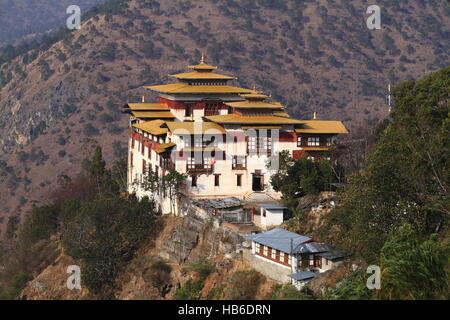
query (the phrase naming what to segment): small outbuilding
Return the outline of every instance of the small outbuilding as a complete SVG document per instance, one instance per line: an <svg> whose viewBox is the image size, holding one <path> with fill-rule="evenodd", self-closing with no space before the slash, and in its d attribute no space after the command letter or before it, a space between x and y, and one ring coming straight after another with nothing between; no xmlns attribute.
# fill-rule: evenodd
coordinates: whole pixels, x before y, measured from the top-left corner
<svg viewBox="0 0 450 320"><path fill-rule="evenodd" d="M301 271L296 273L288 275L292 280L291 283L293 285L299 290L310 281L315 277L315 273L311 271Z"/></svg>
<svg viewBox="0 0 450 320"><path fill-rule="evenodd" d="M284 220L284 214L287 209L286 207L281 205L277 203L264 203L260 204L256 204L258 212L260 216L259 223L258 223L261 228L266 229L272 226L278 226L282 224Z"/></svg>

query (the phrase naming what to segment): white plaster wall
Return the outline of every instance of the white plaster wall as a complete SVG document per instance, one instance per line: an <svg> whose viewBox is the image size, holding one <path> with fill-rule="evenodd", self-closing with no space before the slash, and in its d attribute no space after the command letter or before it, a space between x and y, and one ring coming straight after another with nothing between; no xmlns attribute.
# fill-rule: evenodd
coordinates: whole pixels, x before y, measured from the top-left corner
<svg viewBox="0 0 450 320"><path fill-rule="evenodd" d="M283 222L283 210L267 210L266 208L266 217L263 216L263 208L260 209L261 219L261 225L265 228L269 227L270 226L278 226L282 224Z"/></svg>

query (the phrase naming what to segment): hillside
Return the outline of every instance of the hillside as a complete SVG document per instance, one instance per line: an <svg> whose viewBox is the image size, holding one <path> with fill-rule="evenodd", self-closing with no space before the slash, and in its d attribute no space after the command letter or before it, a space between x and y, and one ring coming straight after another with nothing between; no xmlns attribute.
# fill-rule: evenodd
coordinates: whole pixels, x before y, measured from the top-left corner
<svg viewBox="0 0 450 320"><path fill-rule="evenodd" d="M140 1L110 1L119 9L95 16L84 23L81 30L74 32L43 50L32 50L0 66L0 220L4 230L8 216L24 214L34 200L44 202L63 175L73 177L79 172L85 158L84 146L93 138L101 144L108 160L122 156L126 146L128 118L120 113L120 106L126 102L139 100L143 94L149 100L155 97L142 89L142 85L170 82L166 75L184 70L187 64L198 60L203 50L208 62L218 65L221 72L237 76L236 85L258 88L288 106L288 113L299 118L309 118L316 108L320 119L342 119L349 128L374 123L387 115L386 88L388 83L418 77L449 64L450 6L445 2L415 0L406 2L381 1L383 30L369 31L365 25L367 1L351 4L347 1L219 1L211 0L166 2ZM122 2L128 3L128 8L117 7Z"/></svg>
<svg viewBox="0 0 450 320"><path fill-rule="evenodd" d="M4 46L10 43L17 43L21 40L26 39L32 39L41 34L45 33L51 29L64 26L67 18L66 10L69 5L73 4L72 1L66 0L0 0L0 47ZM76 2L83 12L89 8L106 0L81 0Z"/></svg>

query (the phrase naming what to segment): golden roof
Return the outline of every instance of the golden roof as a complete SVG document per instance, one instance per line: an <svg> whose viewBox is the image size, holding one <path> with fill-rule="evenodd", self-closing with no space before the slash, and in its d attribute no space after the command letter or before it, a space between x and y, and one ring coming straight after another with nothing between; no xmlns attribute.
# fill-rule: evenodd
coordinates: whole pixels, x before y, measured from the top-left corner
<svg viewBox="0 0 450 320"><path fill-rule="evenodd" d="M170 77L186 80L216 80L232 80L236 78L234 77L208 72L187 72L189 73L185 73L170 75Z"/></svg>
<svg viewBox="0 0 450 320"><path fill-rule="evenodd" d="M161 126L166 122L162 120L153 120L151 121L145 122L137 124L134 124L133 127L154 135L161 135L167 133L168 129L166 128L161 128Z"/></svg>
<svg viewBox="0 0 450 320"><path fill-rule="evenodd" d="M289 114L283 111L275 111L274 110L273 115L284 117L288 117L289 119L290 115Z"/></svg>
<svg viewBox="0 0 450 320"><path fill-rule="evenodd" d="M155 150L155 152L159 154L160 153L166 152L168 148L170 148L176 146L176 144L171 142L172 143L167 143L159 145Z"/></svg>
<svg viewBox="0 0 450 320"><path fill-rule="evenodd" d="M221 93L243 93L250 92L250 90L236 87L232 86L222 85L191 85L184 83L174 83L172 84L161 85L153 86L145 86L145 88L155 91L164 93L177 94L193 93L194 94L208 93L212 94Z"/></svg>
<svg viewBox="0 0 450 320"><path fill-rule="evenodd" d="M325 133L332 134L348 134L348 131L341 121L336 121L314 120L302 120L302 126L296 127L295 132L300 133L322 133L327 134Z"/></svg>
<svg viewBox="0 0 450 320"><path fill-rule="evenodd" d="M157 112L149 111L132 111L131 113L134 117L139 118L152 118L156 119L169 118L175 118L175 116L169 111L155 111Z"/></svg>
<svg viewBox="0 0 450 320"><path fill-rule="evenodd" d="M283 127L279 126L242 126L242 129L280 129Z"/></svg>
<svg viewBox="0 0 450 320"><path fill-rule="evenodd" d="M204 60L204 56L202 53L201 59L199 64L197 65L188 66L188 68L195 70L202 71L213 71L211 70L218 69L216 68L218 67L206 64L205 64Z"/></svg>
<svg viewBox="0 0 450 320"><path fill-rule="evenodd" d="M301 146L302 150L307 151L328 151L329 149L329 147L310 147L304 146L306 147L302 147Z"/></svg>
<svg viewBox="0 0 450 320"><path fill-rule="evenodd" d="M210 65L203 63L201 63L197 65L192 65L187 67L194 70L206 71L210 71L218 68L215 66Z"/></svg>
<svg viewBox="0 0 450 320"><path fill-rule="evenodd" d="M251 100L264 100L268 98L269 98L269 96L259 93L255 91L251 92L253 93L245 94L240 95L246 99Z"/></svg>
<svg viewBox="0 0 450 320"><path fill-rule="evenodd" d="M274 115L268 116L243 116L236 114L228 114L226 115L221 115L209 116L205 117L207 120L223 124L299 124L303 123L302 121L290 118L275 116Z"/></svg>
<svg viewBox="0 0 450 320"><path fill-rule="evenodd" d="M155 103L129 103L123 107L131 110L145 111L164 110L170 110L167 104Z"/></svg>
<svg viewBox="0 0 450 320"><path fill-rule="evenodd" d="M182 149L183 152L214 152L219 152L224 151L216 147L187 147Z"/></svg>
<svg viewBox="0 0 450 320"><path fill-rule="evenodd" d="M242 101L238 102L235 102L225 103L226 105L237 108L246 109L282 109L285 107L280 104L281 103L273 102L253 101Z"/></svg>
<svg viewBox="0 0 450 320"><path fill-rule="evenodd" d="M166 122L166 126L168 127L171 132L179 135L188 134L224 134L226 133L225 129L221 126L215 123L211 122Z"/></svg>

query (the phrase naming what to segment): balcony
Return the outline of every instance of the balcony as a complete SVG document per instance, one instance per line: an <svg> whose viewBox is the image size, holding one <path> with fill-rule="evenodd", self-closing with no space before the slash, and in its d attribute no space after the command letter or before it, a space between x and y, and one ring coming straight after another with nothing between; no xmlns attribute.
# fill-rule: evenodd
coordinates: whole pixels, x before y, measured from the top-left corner
<svg viewBox="0 0 450 320"><path fill-rule="evenodd" d="M212 166L205 164L189 164L186 166L186 170L188 173L197 174L201 174L212 173L214 168L214 166Z"/></svg>

